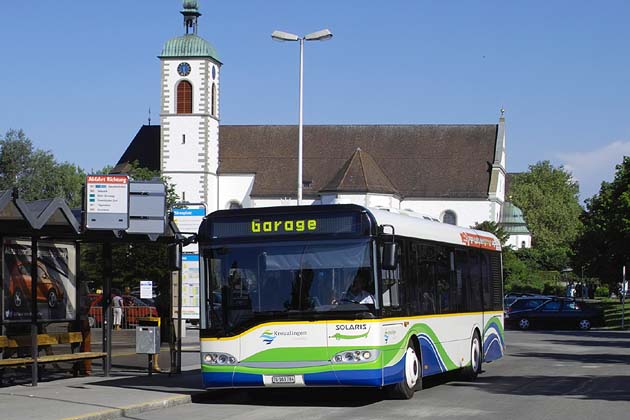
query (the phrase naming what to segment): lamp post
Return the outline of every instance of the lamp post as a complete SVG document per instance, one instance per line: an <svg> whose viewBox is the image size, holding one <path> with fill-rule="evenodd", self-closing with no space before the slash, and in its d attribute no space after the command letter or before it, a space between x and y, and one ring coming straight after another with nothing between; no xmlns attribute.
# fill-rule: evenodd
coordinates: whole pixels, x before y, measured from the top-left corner
<svg viewBox="0 0 630 420"><path fill-rule="evenodd" d="M304 41L323 41L332 38L332 34L327 28L301 37L297 35L277 30L273 31L271 35L272 39L279 41L299 41L300 45L299 89L299 114L298 137L298 164L297 197L297 205L301 205L303 184L302 178L303 144L303 57Z"/></svg>

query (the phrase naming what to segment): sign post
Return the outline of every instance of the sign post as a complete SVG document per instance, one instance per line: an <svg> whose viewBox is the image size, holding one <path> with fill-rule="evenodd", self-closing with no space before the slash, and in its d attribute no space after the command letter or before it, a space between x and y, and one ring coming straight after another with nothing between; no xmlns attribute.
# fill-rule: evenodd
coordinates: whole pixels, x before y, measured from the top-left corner
<svg viewBox="0 0 630 420"><path fill-rule="evenodd" d="M622 268L622 278L621 295L622 311L621 328L624 329L625 327L625 306L626 294L628 290L628 284L626 280L626 268L625 264Z"/></svg>
<svg viewBox="0 0 630 420"><path fill-rule="evenodd" d="M86 179L86 203L85 207L86 211L86 228L97 230L126 230L129 226L129 177L125 175L88 175Z"/></svg>

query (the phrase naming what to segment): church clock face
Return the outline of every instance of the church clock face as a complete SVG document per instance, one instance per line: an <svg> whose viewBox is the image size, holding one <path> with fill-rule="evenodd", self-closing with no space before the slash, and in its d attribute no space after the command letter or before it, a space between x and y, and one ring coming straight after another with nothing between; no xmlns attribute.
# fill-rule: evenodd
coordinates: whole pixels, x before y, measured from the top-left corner
<svg viewBox="0 0 630 420"><path fill-rule="evenodd" d="M180 76L187 76L190 74L191 68L190 64L186 62L183 62L179 64L177 68L177 71Z"/></svg>

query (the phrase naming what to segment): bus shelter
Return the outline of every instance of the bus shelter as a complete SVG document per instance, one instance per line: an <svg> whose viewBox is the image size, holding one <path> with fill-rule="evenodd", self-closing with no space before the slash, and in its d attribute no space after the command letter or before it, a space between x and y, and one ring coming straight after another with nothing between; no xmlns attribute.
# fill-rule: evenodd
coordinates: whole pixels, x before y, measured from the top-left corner
<svg viewBox="0 0 630 420"><path fill-rule="evenodd" d="M74 361L103 358L104 376L109 376L111 365L111 335L112 245L118 243L164 242L172 246L176 256L181 255L181 243L185 240L169 217L163 235L152 236L114 231L82 230L84 213L81 209L72 211L64 200L59 198L27 202L20 198L17 191L0 191L0 242L2 246L2 277L0 325L0 369L13 366L31 366L32 385L37 385L40 364L58 361ZM81 243L98 243L103 245L103 298L101 303L104 317L102 340L102 352L79 352L61 355L39 355L40 347L64 343L81 343L81 333L66 333L48 334L42 333L42 326L50 323L75 322L79 320L82 302L83 279L78 276ZM30 349L30 353L18 355L13 354L17 348Z"/></svg>

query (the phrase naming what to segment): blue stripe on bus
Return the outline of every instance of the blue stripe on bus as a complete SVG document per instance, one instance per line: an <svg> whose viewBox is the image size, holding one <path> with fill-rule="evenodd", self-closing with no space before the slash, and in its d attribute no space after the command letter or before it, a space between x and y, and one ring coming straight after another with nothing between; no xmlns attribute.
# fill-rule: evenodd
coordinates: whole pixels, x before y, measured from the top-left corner
<svg viewBox="0 0 630 420"><path fill-rule="evenodd" d="M448 371L441 358L438 351L430 337L425 334L419 334L418 336L421 348L422 362L423 366L422 371L422 377L442 373Z"/></svg>
<svg viewBox="0 0 630 420"><path fill-rule="evenodd" d="M231 387L233 384L233 372L202 372L202 379L204 387Z"/></svg>

